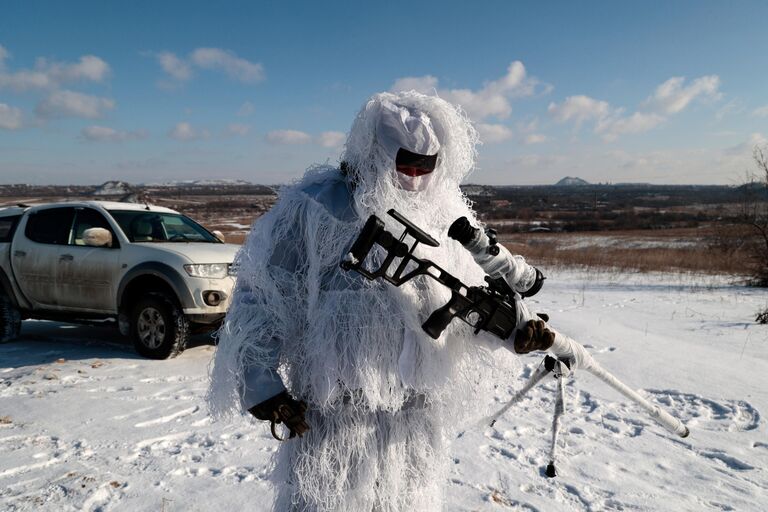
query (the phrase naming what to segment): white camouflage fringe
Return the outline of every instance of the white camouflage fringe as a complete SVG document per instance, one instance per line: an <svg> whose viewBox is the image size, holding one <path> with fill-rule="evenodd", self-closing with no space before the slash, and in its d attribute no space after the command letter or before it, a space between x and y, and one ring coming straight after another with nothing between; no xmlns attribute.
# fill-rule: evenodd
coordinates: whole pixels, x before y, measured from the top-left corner
<svg viewBox="0 0 768 512"><path fill-rule="evenodd" d="M272 367L279 360L278 370L291 394L309 403L308 422L312 429L303 438L281 443L274 479L277 490L276 511L364 511L436 510L440 507L446 456L442 444L448 428L457 428L457 419L485 413L491 400L493 386L511 380L513 359L478 342L469 327L455 320L437 341L422 331L421 323L450 297L448 290L428 279L418 278L398 288L382 282L370 282L338 266L369 214L375 214L397 235L403 228L384 212L393 207L440 241L440 248L420 247L419 255L431 259L468 284L481 284L484 275L464 248L446 237L449 224L460 215L476 220L458 186L473 166L477 135L462 113L441 99L413 93L376 95L363 109L353 125L343 158L348 163L356 218L352 221L341 220L307 190L322 190L344 179L337 168L312 167L298 184L282 189L278 203L255 224L237 259L238 281L212 366L208 402L214 417L240 413L240 389L244 367ZM374 120L383 100L428 112L441 137L440 159L427 191L417 193L403 191L395 183L392 160L375 143Z"/></svg>

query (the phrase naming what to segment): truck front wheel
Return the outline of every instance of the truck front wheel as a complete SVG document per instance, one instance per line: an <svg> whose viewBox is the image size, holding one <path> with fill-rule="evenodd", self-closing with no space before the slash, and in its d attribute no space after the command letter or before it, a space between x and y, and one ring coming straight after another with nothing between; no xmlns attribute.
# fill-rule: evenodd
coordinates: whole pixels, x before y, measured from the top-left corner
<svg viewBox="0 0 768 512"><path fill-rule="evenodd" d="M150 293L136 303L131 311L130 322L130 330L136 351L142 356L153 359L163 359L175 357L183 351L186 346L190 333L189 322L176 302L163 293Z"/></svg>

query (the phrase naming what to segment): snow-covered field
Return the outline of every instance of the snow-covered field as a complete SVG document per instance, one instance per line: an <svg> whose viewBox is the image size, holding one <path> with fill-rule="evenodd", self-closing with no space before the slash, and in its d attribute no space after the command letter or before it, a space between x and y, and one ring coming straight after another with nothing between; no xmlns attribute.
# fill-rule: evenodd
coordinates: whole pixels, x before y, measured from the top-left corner
<svg viewBox="0 0 768 512"><path fill-rule="evenodd" d="M550 383L538 387L493 428L470 428L451 444L452 469L446 488L446 511L565 510L645 510L649 511L768 510L768 439L764 415L768 410L768 327L754 324L754 312L768 304L766 291L730 286L724 279L686 279L676 276L628 274L589 274L570 271L551 273L534 310L550 313L553 325L590 347L597 360L624 381L688 423L692 436L682 440L666 432L625 399L590 375L578 373L570 383L557 479L544 478L555 387ZM270 454L277 447L266 426L244 419L228 424L210 423L203 404L207 367L215 348L203 338L174 361L140 360L116 332L104 327L85 327L43 322L26 322L21 340L0 346L0 510L107 510L146 511L268 510L272 492L265 480ZM524 357L523 368L490 399L502 403L523 381L542 356Z"/></svg>

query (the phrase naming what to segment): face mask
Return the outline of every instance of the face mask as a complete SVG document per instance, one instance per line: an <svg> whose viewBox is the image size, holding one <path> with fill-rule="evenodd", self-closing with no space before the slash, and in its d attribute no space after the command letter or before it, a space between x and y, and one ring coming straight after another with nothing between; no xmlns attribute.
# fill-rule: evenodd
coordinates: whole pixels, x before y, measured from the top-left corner
<svg viewBox="0 0 768 512"><path fill-rule="evenodd" d="M396 174L399 185L404 189L410 191L420 191L425 189L431 179L433 171L435 170L437 162L437 154L431 155L423 155L411 152L401 147L397 153L395 161Z"/></svg>

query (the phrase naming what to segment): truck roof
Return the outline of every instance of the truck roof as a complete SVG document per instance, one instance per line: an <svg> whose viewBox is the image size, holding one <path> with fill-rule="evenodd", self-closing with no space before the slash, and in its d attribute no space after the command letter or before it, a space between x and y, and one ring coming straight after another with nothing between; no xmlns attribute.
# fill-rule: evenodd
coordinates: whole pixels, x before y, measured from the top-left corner
<svg viewBox="0 0 768 512"><path fill-rule="evenodd" d="M107 209L105 210L140 211L148 211L168 213L178 213L177 211L164 207L152 205L111 201L103 201L88 200L84 201L59 202L49 203L40 203L31 205L15 206L0 208L0 217L3 217L21 214L29 208L67 206L88 206Z"/></svg>
<svg viewBox="0 0 768 512"><path fill-rule="evenodd" d="M4 217L17 215L21 215L27 208L22 206L12 206L0 208L0 217Z"/></svg>
<svg viewBox="0 0 768 512"><path fill-rule="evenodd" d="M150 211L170 213L178 213L180 212L165 207L148 204L131 203L111 201L84 201L83 204L91 206L100 206L107 210L117 210Z"/></svg>

